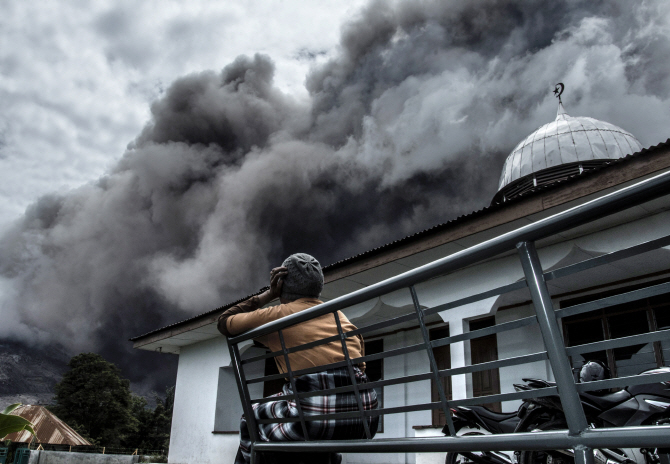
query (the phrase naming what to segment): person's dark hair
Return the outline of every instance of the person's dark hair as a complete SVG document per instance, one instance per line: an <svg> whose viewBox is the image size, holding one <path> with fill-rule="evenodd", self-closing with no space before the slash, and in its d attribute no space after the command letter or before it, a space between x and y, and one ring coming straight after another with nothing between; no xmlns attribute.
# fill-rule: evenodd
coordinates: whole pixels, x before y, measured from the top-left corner
<svg viewBox="0 0 670 464"><path fill-rule="evenodd" d="M321 265L315 258L308 254L302 253L298 253L290 256L281 265L287 268L288 273L283 280L281 298L289 301L293 301L298 299L307 297L312 298L318 298L323 288L324 280Z"/></svg>

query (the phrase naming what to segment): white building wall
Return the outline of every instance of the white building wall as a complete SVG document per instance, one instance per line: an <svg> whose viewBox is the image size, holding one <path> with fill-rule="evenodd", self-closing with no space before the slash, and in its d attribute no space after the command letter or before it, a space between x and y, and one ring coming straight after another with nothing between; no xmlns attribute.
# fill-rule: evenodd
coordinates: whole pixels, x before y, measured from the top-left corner
<svg viewBox="0 0 670 464"><path fill-rule="evenodd" d="M545 350L539 327L535 324L504 332L497 337L499 359L510 358L540 352ZM535 378L553 380L550 367L547 360L531 363L526 363L521 365L504 367L499 369L501 393L511 393L515 391L513 385L515 383L523 383L521 378ZM534 311L531 305L496 312L496 324L504 323L534 315ZM521 400L501 402L503 412L510 412L516 410L521 405Z"/></svg>
<svg viewBox="0 0 670 464"><path fill-rule="evenodd" d="M231 364L226 342L224 336L213 339L184 347L180 351L176 385L174 409L168 461L171 464L188 464L233 463L239 442L239 434L213 434L219 373L219 368ZM236 390L231 395L231 401L240 402Z"/></svg>

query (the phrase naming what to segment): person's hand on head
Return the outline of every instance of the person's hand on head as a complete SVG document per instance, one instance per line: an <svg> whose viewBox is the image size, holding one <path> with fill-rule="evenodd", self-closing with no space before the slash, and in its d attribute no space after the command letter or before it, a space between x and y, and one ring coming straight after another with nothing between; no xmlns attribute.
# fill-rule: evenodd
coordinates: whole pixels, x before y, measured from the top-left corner
<svg viewBox="0 0 670 464"><path fill-rule="evenodd" d="M269 296L273 299L280 297L284 279L288 273L288 269L285 267L276 267L271 270L270 277L270 285Z"/></svg>

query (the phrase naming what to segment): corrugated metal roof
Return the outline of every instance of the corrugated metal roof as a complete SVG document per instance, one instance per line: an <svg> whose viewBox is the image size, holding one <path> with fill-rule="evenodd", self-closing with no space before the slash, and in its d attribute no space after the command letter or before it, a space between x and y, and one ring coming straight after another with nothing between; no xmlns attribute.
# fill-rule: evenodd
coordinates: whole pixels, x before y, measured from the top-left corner
<svg viewBox="0 0 670 464"><path fill-rule="evenodd" d="M612 166L621 164L646 155L659 149L670 147L670 137L666 141L642 150L636 153L614 160L599 167L567 178L548 185L539 186L505 202L492 204L474 212L459 216L449 221L437 225L356 255L349 257L326 266L323 269L325 275L329 272L359 260L365 259L405 243L455 225L462 221L474 219L501 209L522 200L580 179L595 175ZM253 296L261 293L270 287L264 287L257 292L223 306L214 309L129 339L131 341L135 341L152 334L225 310Z"/></svg>
<svg viewBox="0 0 670 464"><path fill-rule="evenodd" d="M11 414L20 416L29 421L33 424L36 435L36 442L44 444L57 444L77 446L85 445L89 446L93 445L82 437L73 429L43 406L31 405L23 405L14 410ZM29 443L34 439L29 431L23 431L10 434L5 438L15 442Z"/></svg>
<svg viewBox="0 0 670 464"><path fill-rule="evenodd" d="M137 336L129 339L130 341L134 341L143 337L168 328L180 325L187 322L218 312L221 312L256 295L258 295L262 293L270 287L264 287L257 292L246 296L238 300L232 302L225 305L206 312L197 315L187 319L176 322L177 323L170 324L159 329L156 329L142 335Z"/></svg>

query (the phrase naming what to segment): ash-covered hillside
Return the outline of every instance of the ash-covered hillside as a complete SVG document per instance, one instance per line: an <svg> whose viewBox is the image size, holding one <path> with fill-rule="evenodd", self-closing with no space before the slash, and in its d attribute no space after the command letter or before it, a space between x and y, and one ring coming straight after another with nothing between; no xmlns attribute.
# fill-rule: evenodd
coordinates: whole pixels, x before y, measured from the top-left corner
<svg viewBox="0 0 670 464"><path fill-rule="evenodd" d="M53 397L55 384L59 381L66 370L69 357L65 352L52 346L47 350L43 347L31 346L26 343L21 343L12 341L0 340L0 410L10 404L16 403L31 404L48 404Z"/></svg>

